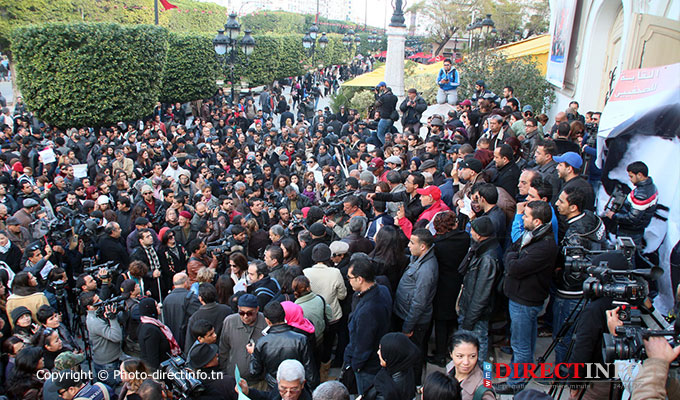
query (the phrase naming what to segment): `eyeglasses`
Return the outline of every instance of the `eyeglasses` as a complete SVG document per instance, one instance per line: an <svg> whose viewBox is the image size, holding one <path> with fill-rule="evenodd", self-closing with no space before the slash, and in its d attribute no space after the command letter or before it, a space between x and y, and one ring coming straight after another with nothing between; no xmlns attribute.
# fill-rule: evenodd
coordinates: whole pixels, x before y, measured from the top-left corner
<svg viewBox="0 0 680 400"><path fill-rule="evenodd" d="M143 195L153 194L152 193L152 192L144 192Z"/></svg>
<svg viewBox="0 0 680 400"><path fill-rule="evenodd" d="M240 311L237 313L241 316L246 316L250 317L254 315L255 313L255 311Z"/></svg>
<svg viewBox="0 0 680 400"><path fill-rule="evenodd" d="M279 390L279 394L283 396L283 395L288 394L296 394L301 392L301 388L298 387L294 388L287 388L279 387L278 390Z"/></svg>
<svg viewBox="0 0 680 400"><path fill-rule="evenodd" d="M349 281L350 279L350 281L358 278L356 276L352 276L348 274L347 277Z"/></svg>

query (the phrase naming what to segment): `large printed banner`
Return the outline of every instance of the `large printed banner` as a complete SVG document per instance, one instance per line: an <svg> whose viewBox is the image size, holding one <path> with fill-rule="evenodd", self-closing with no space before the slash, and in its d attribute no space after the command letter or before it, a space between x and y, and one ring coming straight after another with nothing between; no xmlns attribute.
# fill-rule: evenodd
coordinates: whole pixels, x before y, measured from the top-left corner
<svg viewBox="0 0 680 400"><path fill-rule="evenodd" d="M552 15L551 22L551 41L550 52L547 64L546 80L552 84L561 88L563 87L564 79L570 46L577 0L559 0L555 2L556 4L555 11Z"/></svg>
<svg viewBox="0 0 680 400"><path fill-rule="evenodd" d="M659 201L656 216L645 231L646 252L658 250L659 262L665 273L658 281L659 296L653 301L655 306L661 313L666 313L674 306L674 292L670 280L670 253L680 239L680 156L680 72L680 63L658 67L623 71L603 111L598 132L598 156L597 163L602 169L603 190L599 193L601 205L605 204L616 181L632 187L625 167L633 161L642 161L648 166L650 175L658 190Z"/></svg>

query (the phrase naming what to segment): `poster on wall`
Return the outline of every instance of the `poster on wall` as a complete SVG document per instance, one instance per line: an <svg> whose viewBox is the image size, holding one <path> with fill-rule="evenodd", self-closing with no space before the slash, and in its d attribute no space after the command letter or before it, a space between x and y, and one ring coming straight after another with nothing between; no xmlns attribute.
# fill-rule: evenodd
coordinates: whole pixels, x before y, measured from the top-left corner
<svg viewBox="0 0 680 400"><path fill-rule="evenodd" d="M551 19L551 29L550 27L551 39L550 53L548 59L546 77L547 81L556 86L563 88L564 79L565 75L574 21L577 0L557 0Z"/></svg>

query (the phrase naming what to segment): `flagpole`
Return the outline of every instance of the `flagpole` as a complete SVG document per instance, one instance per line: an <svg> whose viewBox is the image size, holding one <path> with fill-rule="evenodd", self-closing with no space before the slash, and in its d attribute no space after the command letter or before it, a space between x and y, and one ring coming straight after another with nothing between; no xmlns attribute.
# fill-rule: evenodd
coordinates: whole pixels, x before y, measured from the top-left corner
<svg viewBox="0 0 680 400"><path fill-rule="evenodd" d="M158 4L158 0L154 0L154 4L155 20L155 24L156 26L159 25L159 15Z"/></svg>

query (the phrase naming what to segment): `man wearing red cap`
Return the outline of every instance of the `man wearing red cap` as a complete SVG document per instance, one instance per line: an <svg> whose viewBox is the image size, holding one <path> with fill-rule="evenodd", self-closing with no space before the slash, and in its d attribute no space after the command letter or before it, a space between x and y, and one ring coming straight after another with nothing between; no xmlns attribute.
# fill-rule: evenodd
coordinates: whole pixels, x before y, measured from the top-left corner
<svg viewBox="0 0 680 400"><path fill-rule="evenodd" d="M384 168L384 162L382 158L376 157L369 162L368 171L372 172L375 177L381 181L387 182L386 176L389 171Z"/></svg>
<svg viewBox="0 0 680 400"><path fill-rule="evenodd" d="M441 192L438 186L431 185L421 189L416 190L420 197L422 206L427 207L420 215L416 221L424 220L431 221L437 213L444 211L450 211L449 207L441 200ZM405 235L410 238L413 228L413 224L406 218L403 206L401 206L397 213L397 217L398 223Z"/></svg>

